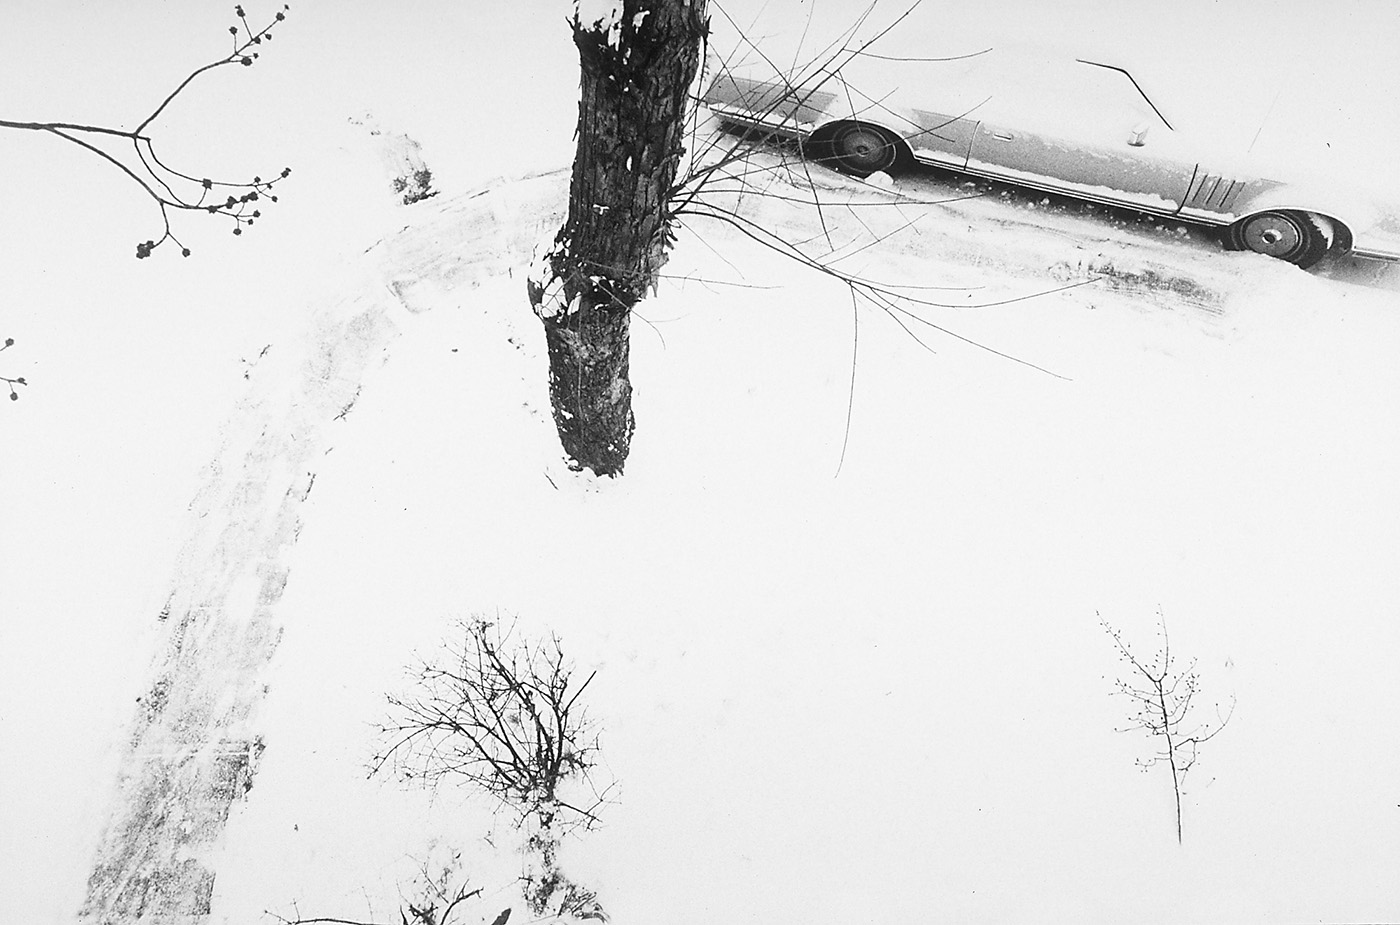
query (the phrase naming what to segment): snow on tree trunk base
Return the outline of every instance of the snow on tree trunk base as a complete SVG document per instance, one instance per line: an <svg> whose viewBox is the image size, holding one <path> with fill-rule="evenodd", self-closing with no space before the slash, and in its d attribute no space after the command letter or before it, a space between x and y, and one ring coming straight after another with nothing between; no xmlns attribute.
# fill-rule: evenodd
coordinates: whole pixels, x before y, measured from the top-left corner
<svg viewBox="0 0 1400 925"><path fill-rule="evenodd" d="M622 473L635 423L631 405L632 390L629 378L629 331L630 311L600 307L543 320L550 366L549 385L553 415L563 449L576 468L588 467L598 475L615 476Z"/></svg>

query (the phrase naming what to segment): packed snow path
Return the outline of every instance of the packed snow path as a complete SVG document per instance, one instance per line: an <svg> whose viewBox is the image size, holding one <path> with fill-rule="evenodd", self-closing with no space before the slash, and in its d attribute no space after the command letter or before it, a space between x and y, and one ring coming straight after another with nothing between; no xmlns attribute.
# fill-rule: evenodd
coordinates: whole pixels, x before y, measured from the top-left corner
<svg viewBox="0 0 1400 925"><path fill-rule="evenodd" d="M81 920L92 923L197 921L208 914L215 873L203 858L221 832L232 804L251 790L262 745L254 716L267 691L261 676L278 643L284 617L275 610L289 576L285 559L300 531L300 507L313 488L319 462L332 447L337 421L350 413L366 376L383 363L403 313L430 308L429 289L467 291L485 279L526 263L538 235L536 224L519 217L538 216L544 225L556 220L550 206L563 201L564 175L552 174L447 202L432 218L373 246L364 260L371 268L348 288L349 294L317 312L306 342L290 350L274 344L250 375L251 389L225 426L223 448L191 508L189 536L174 568L167 605L159 616L169 629L148 690L140 699L107 824L88 883Z"/></svg>

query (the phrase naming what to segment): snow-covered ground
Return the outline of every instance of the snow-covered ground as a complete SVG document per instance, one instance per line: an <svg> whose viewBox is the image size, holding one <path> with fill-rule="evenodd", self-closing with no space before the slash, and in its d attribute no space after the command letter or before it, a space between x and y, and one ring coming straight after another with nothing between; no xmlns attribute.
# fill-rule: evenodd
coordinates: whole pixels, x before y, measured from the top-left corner
<svg viewBox="0 0 1400 925"><path fill-rule="evenodd" d="M33 383L0 417L0 761L0 920L66 923L80 904L130 724L167 624L158 618L204 537L223 535L217 489L239 465L300 487L295 543L274 548L288 579L271 615L283 632L247 730L266 744L256 780L206 859L216 871L214 922L257 922L264 911L391 920L418 867L459 850L488 920L512 901L510 830L485 801L364 779L373 723L410 664L471 613L518 613L522 629L556 632L598 679L590 689L620 796L601 829L569 845L566 867L598 891L615 921L1086 921L1385 920L1400 916L1397 744L1382 720L1396 705L1397 612L1400 297L1395 274L1335 266L1315 275L1193 238L999 196L933 209L887 248L861 252L867 274L945 286L958 305L1026 295L1117 267L1104 282L1003 307L929 310L931 320L1054 376L934 333L926 352L890 319L713 223L691 222L633 334L638 433L625 478L601 485L563 471L549 420L540 333L524 302L521 272L556 179L487 184L567 163L575 78L561 6L537 1L480 17L431 4L412 15L299 6L268 59L216 87L177 123L197 160L211 141L235 171L271 157L296 169L277 213L240 241L210 230L191 257L130 258L152 217L116 180L38 139L1 137L6 163L34 181L6 189L6 282L0 372ZM1252 40L1218 67L1173 71L1196 85L1282 60L1332 91L1271 115L1380 127L1396 14L1378 3L1308 7L1306 31L1197 5L1158 19L1085 2L1060 8L1056 36L1181 49L1193 9L1211 43ZM5 35L3 83L57 111L95 120L124 98L142 104L168 83L169 42L220 30L221 4L164 7L120 14L76 4L26 12L29 40ZM1184 846L1176 844L1165 772L1133 767L1152 744L1121 732L1125 706L1109 695L1117 664L1096 612L1146 642L1160 606L1181 652L1198 657L1207 700L1237 698L1236 714L1188 779ZM420 140L445 193L407 209L394 207L366 135L345 120L366 112ZM353 348L364 358L349 413L306 415L304 370ZM136 63L134 87L33 76L61 49L76 62L110 50L115 34ZM944 19L914 35L941 53L986 38L985 24ZM984 18L1044 32L1038 7L1005 1ZM369 311L384 321L349 346L326 325ZM258 409L288 450L257 470ZM757 32L792 41L792 11L773 9ZM928 199L949 181L916 175L894 192ZM811 215L772 207L763 217L803 233ZM1143 287L1143 269L1198 288ZM1345 51L1368 66L1353 73L1330 69Z"/></svg>

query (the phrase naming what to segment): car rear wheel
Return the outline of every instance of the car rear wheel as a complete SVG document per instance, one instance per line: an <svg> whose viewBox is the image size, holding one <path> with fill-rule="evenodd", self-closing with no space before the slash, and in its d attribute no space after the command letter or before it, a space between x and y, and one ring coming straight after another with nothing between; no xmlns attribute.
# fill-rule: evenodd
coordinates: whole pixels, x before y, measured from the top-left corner
<svg viewBox="0 0 1400 925"><path fill-rule="evenodd" d="M1236 249L1245 249L1287 261L1305 269L1317 263L1331 247L1336 233L1331 222L1324 217L1305 212L1281 210L1261 213L1248 217L1230 228L1229 244Z"/></svg>
<svg viewBox="0 0 1400 925"><path fill-rule="evenodd" d="M893 173L904 161L904 142L879 127L858 123L850 123L837 128L824 145L819 159L846 173L862 178L878 172Z"/></svg>

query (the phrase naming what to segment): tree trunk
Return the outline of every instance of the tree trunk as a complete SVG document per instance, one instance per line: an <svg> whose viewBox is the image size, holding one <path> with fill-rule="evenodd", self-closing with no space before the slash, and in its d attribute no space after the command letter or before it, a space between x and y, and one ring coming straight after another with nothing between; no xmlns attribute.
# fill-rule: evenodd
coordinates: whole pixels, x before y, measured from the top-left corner
<svg viewBox="0 0 1400 925"><path fill-rule="evenodd" d="M708 29L705 0L576 0L571 23L581 62L581 100L567 220L532 274L528 287L532 307L544 324L548 349L552 411L563 447L573 466L611 477L622 473L634 425L629 374L629 325L632 308L654 288L673 239L668 204L682 158L688 95L701 59L701 46Z"/></svg>

